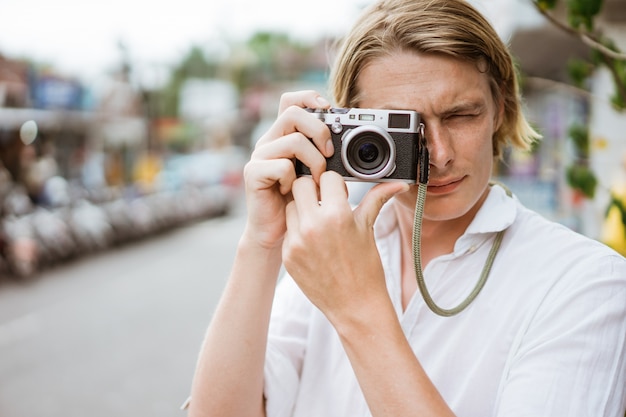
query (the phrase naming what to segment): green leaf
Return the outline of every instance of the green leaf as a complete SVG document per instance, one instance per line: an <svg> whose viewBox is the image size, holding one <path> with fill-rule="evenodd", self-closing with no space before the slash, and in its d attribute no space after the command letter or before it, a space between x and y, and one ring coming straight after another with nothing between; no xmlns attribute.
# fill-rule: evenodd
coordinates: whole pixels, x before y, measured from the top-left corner
<svg viewBox="0 0 626 417"><path fill-rule="evenodd" d="M593 31L593 23L594 17L601 11L603 4L603 0L568 0L568 17L571 26L578 29L582 24L589 31Z"/></svg>
<svg viewBox="0 0 626 417"><path fill-rule="evenodd" d="M570 137L574 144L577 152L577 156L581 158L588 158L590 145L588 128L585 125L575 124L570 127L568 132Z"/></svg>
<svg viewBox="0 0 626 417"><path fill-rule="evenodd" d="M598 183L597 179L591 170L586 166L578 164L575 164L567 168L566 176L568 183L572 188L581 192L586 198L592 199L595 195L595 191Z"/></svg>
<svg viewBox="0 0 626 417"><path fill-rule="evenodd" d="M584 88L585 82L593 73L595 66L587 61L579 59L570 59L567 64L568 73L571 80L574 85L580 88Z"/></svg>

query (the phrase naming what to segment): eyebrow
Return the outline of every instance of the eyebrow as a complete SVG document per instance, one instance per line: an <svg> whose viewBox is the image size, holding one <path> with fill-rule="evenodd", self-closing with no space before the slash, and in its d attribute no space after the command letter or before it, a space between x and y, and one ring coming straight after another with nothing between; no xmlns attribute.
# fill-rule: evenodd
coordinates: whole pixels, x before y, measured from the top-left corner
<svg viewBox="0 0 626 417"><path fill-rule="evenodd" d="M478 100L480 101L470 101L457 104L451 107L440 112L440 116L443 117L455 114L462 113L478 113L484 110L486 106L484 101Z"/></svg>

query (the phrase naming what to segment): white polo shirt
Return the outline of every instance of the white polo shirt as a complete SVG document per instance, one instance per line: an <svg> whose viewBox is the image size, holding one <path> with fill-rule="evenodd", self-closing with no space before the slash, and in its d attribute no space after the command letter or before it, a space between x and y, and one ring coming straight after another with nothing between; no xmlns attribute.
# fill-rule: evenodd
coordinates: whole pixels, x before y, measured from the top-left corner
<svg viewBox="0 0 626 417"><path fill-rule="evenodd" d="M451 317L440 317L429 311L418 290L403 313L401 304L399 232L393 210L386 206L378 218L375 228L379 251L383 262L389 292L405 334L421 364L450 407L459 417L624 416L626 402L626 260L605 246L546 219L522 206L520 202L507 196L502 188L495 186L466 232L456 243L453 253L432 260L424 272L426 283L436 303L445 308L455 306L467 296L479 277L496 232L507 229L486 285L475 301L461 314ZM265 370L265 392L268 417L354 417L371 415L344 350L334 329L322 313L310 303L290 277L286 276L279 283L272 313Z"/></svg>

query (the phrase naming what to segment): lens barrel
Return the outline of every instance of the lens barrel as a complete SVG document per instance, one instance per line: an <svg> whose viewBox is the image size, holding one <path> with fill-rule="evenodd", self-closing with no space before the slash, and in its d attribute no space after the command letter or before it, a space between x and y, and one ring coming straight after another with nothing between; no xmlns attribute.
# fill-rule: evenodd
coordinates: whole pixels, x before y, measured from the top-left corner
<svg viewBox="0 0 626 417"><path fill-rule="evenodd" d="M375 125L363 125L347 131L342 138L342 148L341 152L342 160L345 169L354 177L367 180L380 179L389 176L395 169L395 164L396 154L394 141L387 131Z"/></svg>

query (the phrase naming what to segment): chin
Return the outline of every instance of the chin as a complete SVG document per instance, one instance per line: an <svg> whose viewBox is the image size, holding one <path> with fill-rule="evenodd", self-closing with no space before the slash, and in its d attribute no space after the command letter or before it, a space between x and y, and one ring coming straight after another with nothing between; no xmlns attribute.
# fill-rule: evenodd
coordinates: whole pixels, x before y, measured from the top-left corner
<svg viewBox="0 0 626 417"><path fill-rule="evenodd" d="M480 197L471 199L461 193L455 193L454 195L450 194L441 196L433 195L427 195L424 211L424 220L433 221L447 221L462 218L472 211L472 210L481 199ZM415 208L418 191L418 186L413 186L410 190L395 197L396 201L405 209L413 213Z"/></svg>
<svg viewBox="0 0 626 417"><path fill-rule="evenodd" d="M456 211L444 210L430 210L426 207L423 217L423 221L429 221L438 222L456 220L461 218L465 216L470 210L470 208L466 208L466 210L461 210L457 209Z"/></svg>

